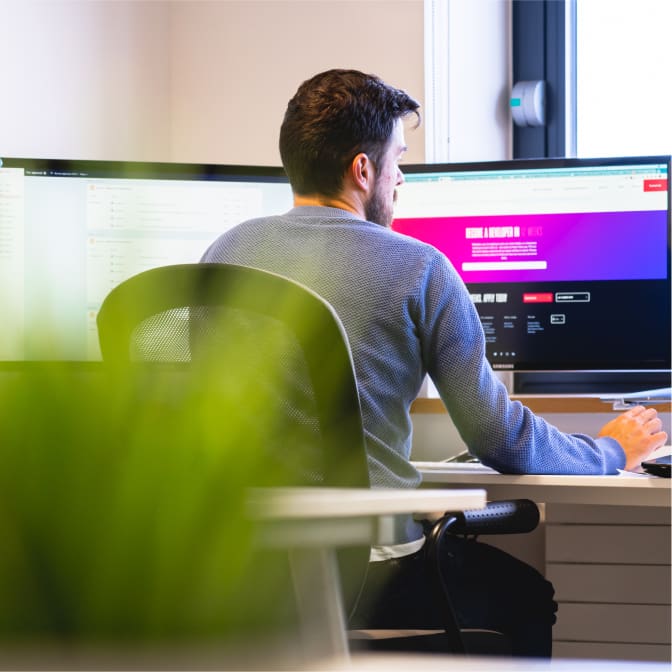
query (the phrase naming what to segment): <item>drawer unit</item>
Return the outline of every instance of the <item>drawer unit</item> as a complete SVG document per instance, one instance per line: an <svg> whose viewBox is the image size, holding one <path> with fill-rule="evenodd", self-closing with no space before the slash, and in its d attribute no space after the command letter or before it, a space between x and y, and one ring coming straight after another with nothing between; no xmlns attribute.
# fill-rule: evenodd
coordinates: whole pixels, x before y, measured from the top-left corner
<svg viewBox="0 0 672 672"><path fill-rule="evenodd" d="M557 624L554 629L554 657L670 661L671 648L670 513L669 508L648 508L635 511L633 507L605 506L546 505L546 524L545 573L556 587L556 598L559 604Z"/></svg>

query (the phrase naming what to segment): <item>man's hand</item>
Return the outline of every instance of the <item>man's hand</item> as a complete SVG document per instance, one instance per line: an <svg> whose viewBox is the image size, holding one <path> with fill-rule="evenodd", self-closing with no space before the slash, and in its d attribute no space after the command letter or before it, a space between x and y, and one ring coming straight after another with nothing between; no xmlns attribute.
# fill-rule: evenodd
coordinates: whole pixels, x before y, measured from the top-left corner
<svg viewBox="0 0 672 672"><path fill-rule="evenodd" d="M625 470L632 470L640 466L641 462L647 458L653 451L665 444L667 437L666 432L662 431L662 423L655 409L641 406L635 406L615 418L603 426L598 435L600 437L608 436L617 440L625 451L626 459Z"/></svg>

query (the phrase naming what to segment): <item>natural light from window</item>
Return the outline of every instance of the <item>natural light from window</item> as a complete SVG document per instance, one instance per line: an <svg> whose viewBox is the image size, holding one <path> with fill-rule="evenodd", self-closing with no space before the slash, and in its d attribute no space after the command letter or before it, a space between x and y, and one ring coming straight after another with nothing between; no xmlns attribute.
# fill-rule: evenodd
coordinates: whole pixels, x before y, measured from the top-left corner
<svg viewBox="0 0 672 672"><path fill-rule="evenodd" d="M577 0L577 66L577 155L581 157L629 155L655 155L672 153L672 82L669 69L670 45L672 38L672 1L663 0Z"/></svg>

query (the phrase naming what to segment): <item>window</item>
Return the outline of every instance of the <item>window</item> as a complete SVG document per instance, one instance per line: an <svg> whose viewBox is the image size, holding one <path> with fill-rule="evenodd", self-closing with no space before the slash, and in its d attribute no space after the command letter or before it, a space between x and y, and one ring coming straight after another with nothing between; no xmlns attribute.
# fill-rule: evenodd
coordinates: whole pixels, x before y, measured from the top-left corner
<svg viewBox="0 0 672 672"><path fill-rule="evenodd" d="M669 47L672 30L672 3L665 0L576 0L576 151L578 156L655 155L672 153L672 88L669 77Z"/></svg>

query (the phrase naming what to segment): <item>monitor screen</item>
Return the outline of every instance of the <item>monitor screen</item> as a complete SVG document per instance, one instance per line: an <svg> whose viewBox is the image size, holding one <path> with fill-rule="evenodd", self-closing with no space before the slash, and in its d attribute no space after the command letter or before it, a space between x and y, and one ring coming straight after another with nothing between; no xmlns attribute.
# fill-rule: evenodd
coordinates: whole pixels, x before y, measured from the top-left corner
<svg viewBox="0 0 672 672"><path fill-rule="evenodd" d="M481 163L402 166L406 182L400 187L393 229L434 245L449 258L467 287L485 330L487 356L495 370L530 371L665 371L670 369L670 316L671 294L670 257L670 156L596 159L550 159Z"/></svg>
<svg viewBox="0 0 672 672"><path fill-rule="evenodd" d="M267 167L77 161L1 158L0 163L0 313L3 317L0 333L0 361L53 360L93 361L100 359L96 326L96 314L106 294L121 281L148 268L169 264L197 262L209 244L222 232L245 219L289 210L292 202L291 190L282 168Z"/></svg>

